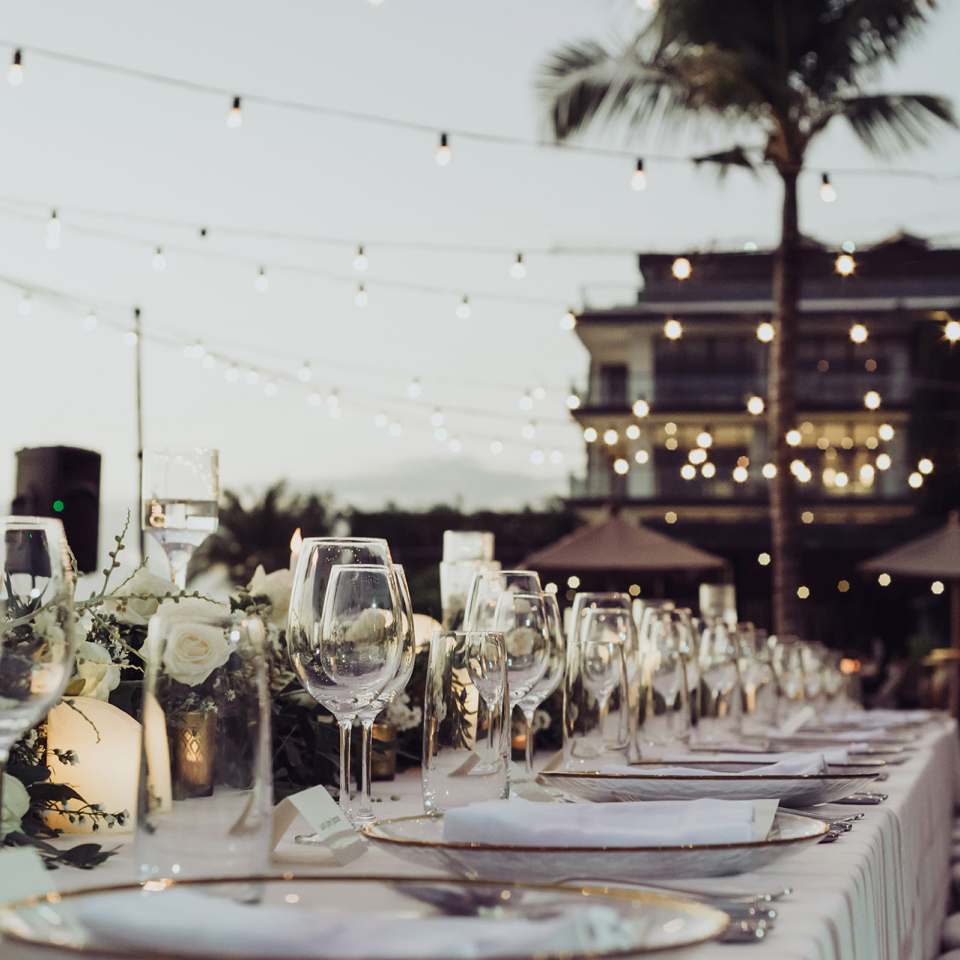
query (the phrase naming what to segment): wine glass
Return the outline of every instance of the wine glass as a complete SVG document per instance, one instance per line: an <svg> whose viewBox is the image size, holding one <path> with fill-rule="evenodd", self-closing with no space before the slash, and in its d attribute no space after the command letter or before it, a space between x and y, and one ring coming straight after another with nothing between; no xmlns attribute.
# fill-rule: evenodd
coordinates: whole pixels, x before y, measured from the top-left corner
<svg viewBox="0 0 960 960"><path fill-rule="evenodd" d="M525 771L528 776L533 775L533 757L534 719L536 708L554 693L564 676L566 644L559 608L555 594L545 592L542 596L546 615L547 654L544 672L540 679L517 701L524 718L525 730Z"/></svg>
<svg viewBox="0 0 960 960"><path fill-rule="evenodd" d="M506 592L530 594L538 594L542 591L539 576L535 571L513 570L479 571L474 577L468 595L464 618L464 631L483 630L495 630L494 621L497 603L501 594Z"/></svg>
<svg viewBox="0 0 960 960"><path fill-rule="evenodd" d="M685 657L683 651L683 625L670 609L662 608L645 617L644 624L647 636L643 663L647 696L640 724L640 738L646 746L667 747L686 742L690 736L691 715Z"/></svg>
<svg viewBox="0 0 960 960"><path fill-rule="evenodd" d="M620 609L595 608L586 610L581 620L579 642L580 667L584 684L597 701L599 716L598 724L601 734L605 726L611 693L621 684L625 684L628 673L625 654L631 616L628 612Z"/></svg>
<svg viewBox="0 0 960 960"><path fill-rule="evenodd" d="M738 740L741 731L743 690L740 663L739 635L729 627L725 621L716 619L706 626L700 639L699 652L699 676L702 683L696 694L701 701L698 716L698 731L702 740L718 742L726 740Z"/></svg>
<svg viewBox="0 0 960 960"><path fill-rule="evenodd" d="M364 565L384 568L395 583L389 548L385 540L372 538L306 538L303 543L294 576L287 634L288 653L294 670L309 693L317 699L317 694L305 681L300 665L312 663L316 655L332 571L343 565ZM340 784L340 804L346 814L349 810L350 777L349 760L351 733L350 725L340 724L341 751ZM297 839L303 843L316 842L307 836ZM383 686L390 680L385 676Z"/></svg>
<svg viewBox="0 0 960 960"><path fill-rule="evenodd" d="M487 732L487 751L494 752L494 725L493 718L497 716L504 698L507 694L508 681L506 664L507 660L504 635L500 632L490 631L473 631L467 633L467 662L469 675L488 709L489 720Z"/></svg>
<svg viewBox="0 0 960 960"><path fill-rule="evenodd" d="M187 566L195 550L218 527L218 450L195 447L174 447L144 451L142 483L142 529L152 534L161 545L169 561L172 581L182 590L185 586Z"/></svg>
<svg viewBox="0 0 960 960"><path fill-rule="evenodd" d="M546 668L549 645L545 605L540 592L530 594L507 591L500 595L495 609L493 629L503 633L507 659L508 694L511 711L541 678Z"/></svg>
<svg viewBox="0 0 960 960"><path fill-rule="evenodd" d="M74 573L64 532L60 520L32 517L9 516L1 518L3 536L0 542L0 804L2 800L2 775L12 746L23 733L41 720L60 697L72 674L75 657Z"/></svg>
<svg viewBox="0 0 960 960"><path fill-rule="evenodd" d="M416 639L413 621L413 614L408 585L402 565L397 564L393 566L399 593L401 619L401 639L397 671L377 698L359 711L362 734L361 765L361 807L354 817L354 823L372 823L377 819L373 813L370 789L371 775L372 745L371 741L373 724L378 714L404 690L413 671L416 654Z"/></svg>

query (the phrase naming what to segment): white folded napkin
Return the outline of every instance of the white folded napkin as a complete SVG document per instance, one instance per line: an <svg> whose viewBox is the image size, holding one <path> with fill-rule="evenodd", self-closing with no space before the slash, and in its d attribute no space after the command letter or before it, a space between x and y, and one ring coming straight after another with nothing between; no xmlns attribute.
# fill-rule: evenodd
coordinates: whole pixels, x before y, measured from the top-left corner
<svg viewBox="0 0 960 960"><path fill-rule="evenodd" d="M768 740L787 741L801 739L812 739L845 743L856 737L857 741L868 741L889 738L889 731L885 728L858 728L854 731L836 731L814 730L791 734L787 734L775 729L768 730L765 735Z"/></svg>
<svg viewBox="0 0 960 960"><path fill-rule="evenodd" d="M627 775L631 776L644 775L669 776L703 776L711 773L732 776L782 776L819 775L827 772L827 762L820 752L795 756L783 755L775 762L754 767L748 770L724 772L707 770L700 768L677 766L652 767L648 765L641 766L607 765L602 766L600 772L604 774Z"/></svg>
<svg viewBox="0 0 960 960"><path fill-rule="evenodd" d="M714 754L704 753L670 755L662 758L665 763L715 762L733 762L747 764L775 764L789 762L799 762L822 759L828 765L833 764L840 765L849 763L849 750L845 747L829 747L812 751L787 751L779 753L755 753L719 752ZM638 773L644 768L632 768Z"/></svg>
<svg viewBox="0 0 960 960"><path fill-rule="evenodd" d="M443 838L448 842L535 847L656 847L749 842L766 837L776 809L776 801L738 801L716 800L624 802L608 804L540 804L519 800L487 801L449 810L444 815ZM772 811L766 808L772 802Z"/></svg>
<svg viewBox="0 0 960 960"><path fill-rule="evenodd" d="M593 952L634 947L637 938L615 910L597 906L575 906L543 919L440 916L413 918L367 914L319 913L297 908L250 906L184 889L137 895L107 895L88 899L76 913L90 937L86 944L94 953L99 949L135 954L160 947L171 956L183 952L259 960L295 956L310 960L332 957L342 960L388 960L406 957L492 958L527 953Z"/></svg>
<svg viewBox="0 0 960 960"><path fill-rule="evenodd" d="M917 724L929 722L933 716L932 711L921 709L909 710L874 709L867 711L849 711L838 713L829 713L817 718L816 724L828 727L832 724L840 724L870 727L893 727Z"/></svg>

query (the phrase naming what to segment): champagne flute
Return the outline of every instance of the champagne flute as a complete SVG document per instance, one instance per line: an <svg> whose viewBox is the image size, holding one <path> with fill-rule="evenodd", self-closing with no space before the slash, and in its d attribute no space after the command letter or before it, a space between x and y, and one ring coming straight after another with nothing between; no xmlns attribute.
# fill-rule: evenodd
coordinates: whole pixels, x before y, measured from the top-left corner
<svg viewBox="0 0 960 960"><path fill-rule="evenodd" d="M385 540L374 538L306 538L303 543L294 576L287 633L288 652L292 667L303 682L298 663L311 661L315 654L315 646L324 611L326 595L332 572L339 565L362 564L381 566L393 572L389 548ZM341 725L340 803L343 810L349 815L350 773L349 765L351 729ZM297 838L300 843L316 843L310 835ZM313 691L305 685L306 690L314 695Z"/></svg>
<svg viewBox="0 0 960 960"><path fill-rule="evenodd" d="M54 519L17 516L0 517L3 535L0 541L0 805L2 801L2 778L11 747L22 734L41 720L60 697L72 674L75 658L74 572L61 522Z"/></svg>
<svg viewBox="0 0 960 960"><path fill-rule="evenodd" d="M534 720L536 708L554 693L564 676L566 645L560 613L555 594L545 592L542 596L546 614L547 653L544 673L528 692L519 699L519 705L524 718L525 730L525 773L532 777L533 771Z"/></svg>
<svg viewBox="0 0 960 960"><path fill-rule="evenodd" d="M175 447L149 450L144 453L142 485L142 529L152 534L161 545L169 561L172 581L182 590L185 586L187 566L195 550L218 527L218 450L195 447Z"/></svg>
<svg viewBox="0 0 960 960"><path fill-rule="evenodd" d="M376 699L359 711L362 733L361 766L361 807L354 817L354 823L371 823L377 821L372 809L371 791L372 727L377 715L402 692L408 683L414 667L416 652L416 639L413 621L413 614L408 585L402 565L396 563L393 568L396 576L402 621L400 650L396 673Z"/></svg>

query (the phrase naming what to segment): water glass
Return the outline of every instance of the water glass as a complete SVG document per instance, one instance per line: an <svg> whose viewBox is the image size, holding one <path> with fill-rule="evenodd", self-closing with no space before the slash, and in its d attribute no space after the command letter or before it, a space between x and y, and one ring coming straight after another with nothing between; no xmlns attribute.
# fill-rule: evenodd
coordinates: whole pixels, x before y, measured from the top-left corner
<svg viewBox="0 0 960 960"><path fill-rule="evenodd" d="M508 798L509 792L510 725L507 679L507 656L503 634L492 631L435 631L431 638L424 698L424 721L422 767L423 806L428 813L440 813L448 809L479 801Z"/></svg>
<svg viewBox="0 0 960 960"><path fill-rule="evenodd" d="M740 674L743 696L743 728L745 732L761 734L776 724L777 710L777 686L765 633L756 630L752 623L739 624L737 630L740 654L739 659Z"/></svg>
<svg viewBox="0 0 960 960"><path fill-rule="evenodd" d="M638 747L642 757L685 747L690 738L691 716L682 623L667 608L645 614L646 637L642 663L643 668L641 709L638 732Z"/></svg>
<svg viewBox="0 0 960 960"><path fill-rule="evenodd" d="M166 600L149 622L146 646L141 762L134 859L142 882L201 876L250 876L265 873L269 862L272 804L270 702L266 671L264 626L259 619L230 613L225 606L201 599L188 599L175 603Z"/></svg>
<svg viewBox="0 0 960 960"><path fill-rule="evenodd" d="M630 611L621 609L594 608L586 610L580 620L578 640L567 651L567 668L564 684L564 704L563 755L565 769L598 770L603 764L624 764L630 762L631 719L626 642L632 622Z"/></svg>
<svg viewBox="0 0 960 960"><path fill-rule="evenodd" d="M700 704L698 723L698 742L714 744L738 740L740 735L743 708L740 676L738 636L719 618L708 623L701 637L699 650Z"/></svg>

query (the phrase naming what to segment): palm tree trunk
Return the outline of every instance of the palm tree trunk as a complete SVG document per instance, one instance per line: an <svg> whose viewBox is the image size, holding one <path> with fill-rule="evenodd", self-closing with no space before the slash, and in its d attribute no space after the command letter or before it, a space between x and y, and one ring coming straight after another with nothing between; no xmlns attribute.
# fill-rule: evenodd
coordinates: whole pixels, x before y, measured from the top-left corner
<svg viewBox="0 0 960 960"><path fill-rule="evenodd" d="M800 636L801 628L798 589L800 585L800 549L793 481L790 469L791 451L785 440L787 432L795 428L796 334L801 273L797 193L798 167L780 168L784 189L781 240L774 265L773 288L775 336L771 343L768 388L770 447L776 472L770 487L773 575L773 627L778 637Z"/></svg>

